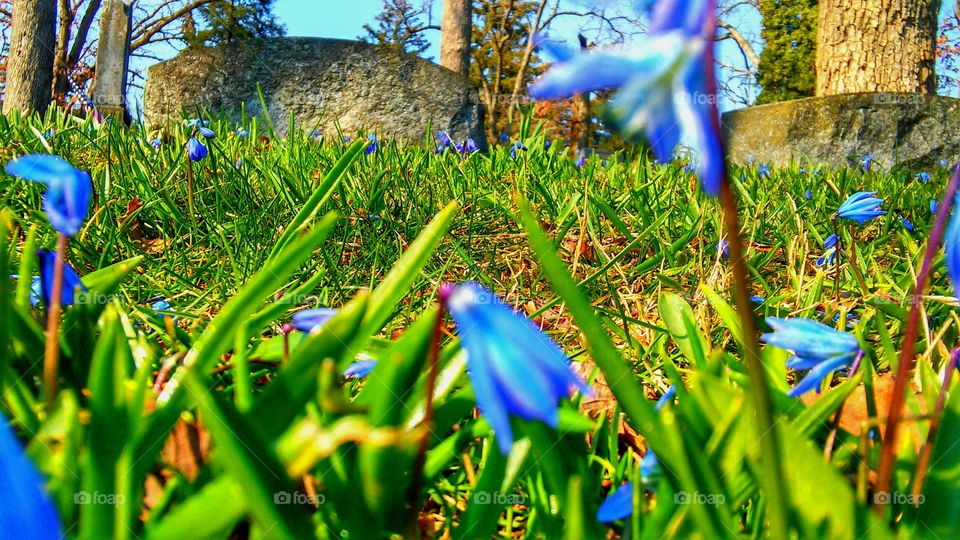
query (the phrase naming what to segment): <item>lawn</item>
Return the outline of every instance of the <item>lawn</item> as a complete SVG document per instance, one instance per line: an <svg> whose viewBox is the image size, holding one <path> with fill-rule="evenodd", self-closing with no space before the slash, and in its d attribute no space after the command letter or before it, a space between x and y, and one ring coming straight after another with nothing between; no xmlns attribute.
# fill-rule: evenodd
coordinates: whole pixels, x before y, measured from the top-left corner
<svg viewBox="0 0 960 540"><path fill-rule="evenodd" d="M0 163L32 153L55 153L91 175L94 199L82 229L68 242L67 259L88 288L64 311L57 399L45 404L42 376L47 309L30 303L30 276L37 274L36 248L54 248L58 237L43 212L44 186L0 174L0 272L22 276L0 287L0 407L39 469L67 534L93 538L402 538L573 538L758 535L765 527L764 477L753 429L742 329L734 308L719 203L702 192L685 160L656 164L640 150L590 158L580 167L565 147L528 122L512 140L473 154L437 150L432 134L419 145L399 145L385 138L369 153L365 132L334 140L313 137L309 128L278 139L269 125L210 119L209 155L194 163L186 158L187 122L158 131L103 125L52 112L43 118L0 118ZM925 295L912 293L933 218L930 202L944 194L949 169L887 173L883 163L842 171L799 162L784 169L757 164L731 167L758 326L767 333L766 316L808 318L854 334L865 352L860 370L828 376L821 390L796 398L786 395L801 377L784 366L790 353L768 345L761 348L780 434L790 525L802 536L856 537L957 532L950 511L959 501L950 442L960 430L960 399L948 401L924 490L913 494L907 477L928 434L944 368L957 337L956 303L939 254ZM476 397L453 318L437 318L441 284L476 281L535 323L564 349L577 373L592 383L592 395L562 400L555 426L514 417L512 450L503 456ZM917 361L892 500L877 512L873 482L891 373L914 299L923 307ZM831 217L848 196L874 190L888 213L861 226ZM634 482L633 517L601 523L595 517L605 498L627 480ZM338 309L336 316L308 333L291 328L293 314L320 306ZM341 376L358 358L379 360L366 379ZM836 230L844 253L828 253L823 242ZM660 464L640 463L653 445ZM677 398L653 405L674 384Z"/></svg>

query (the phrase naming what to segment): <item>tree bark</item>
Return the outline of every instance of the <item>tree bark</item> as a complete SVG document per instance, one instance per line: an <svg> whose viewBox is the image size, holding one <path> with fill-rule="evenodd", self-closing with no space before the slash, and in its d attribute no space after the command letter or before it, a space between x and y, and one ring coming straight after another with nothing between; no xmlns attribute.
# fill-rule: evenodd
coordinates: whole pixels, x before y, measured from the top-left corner
<svg viewBox="0 0 960 540"><path fill-rule="evenodd" d="M444 0L441 27L441 40L440 65L463 75L468 76L470 58L470 47L472 28L472 13L470 0Z"/></svg>
<svg viewBox="0 0 960 540"><path fill-rule="evenodd" d="M52 84L55 41L54 37L56 21L56 0L14 0L12 8L9 52L3 111L44 112L50 103Z"/></svg>
<svg viewBox="0 0 960 540"><path fill-rule="evenodd" d="M936 93L935 64L935 45L939 0L820 0L818 26L816 69L817 73L816 96L861 92L907 92Z"/></svg>
<svg viewBox="0 0 960 540"><path fill-rule="evenodd" d="M67 82L68 62L68 52L71 30L75 14L72 12L71 5L69 0L58 0L58 9L59 15L58 19L55 54L54 55L54 75L52 91L52 95L55 100L59 100L65 96L68 86Z"/></svg>

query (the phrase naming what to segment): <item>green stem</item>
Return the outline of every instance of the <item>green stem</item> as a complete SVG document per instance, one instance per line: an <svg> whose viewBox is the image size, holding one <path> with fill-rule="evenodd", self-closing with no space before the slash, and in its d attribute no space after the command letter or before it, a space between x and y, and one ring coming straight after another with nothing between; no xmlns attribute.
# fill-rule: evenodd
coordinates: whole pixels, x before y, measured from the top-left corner
<svg viewBox="0 0 960 540"><path fill-rule="evenodd" d="M851 224L850 231L851 240L850 245L849 261L852 271L860 286L864 299L869 295L869 293L863 277L859 270L856 257L855 234L855 228Z"/></svg>
<svg viewBox="0 0 960 540"><path fill-rule="evenodd" d="M736 206L729 180L726 175L720 189L720 196L734 280L734 297L740 314L745 347L742 353L745 358L750 380L750 394L756 413L756 434L761 444L761 467L763 471L759 476L758 480L763 490L772 538L788 538L787 502L778 432L772 410L772 404L765 368L760 357L752 303L750 299L748 275Z"/></svg>

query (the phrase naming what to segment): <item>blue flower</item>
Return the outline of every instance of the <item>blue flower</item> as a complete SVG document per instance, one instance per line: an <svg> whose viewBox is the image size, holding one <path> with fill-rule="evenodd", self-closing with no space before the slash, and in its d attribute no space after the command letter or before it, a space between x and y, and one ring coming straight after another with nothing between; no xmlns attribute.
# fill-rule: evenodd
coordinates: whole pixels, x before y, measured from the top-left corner
<svg viewBox="0 0 960 540"><path fill-rule="evenodd" d="M378 150L379 146L378 140L375 134L370 133L367 138L368 144L364 151L364 155L368 155Z"/></svg>
<svg viewBox="0 0 960 540"><path fill-rule="evenodd" d="M345 378L352 378L363 379L375 368L378 362L374 359L365 356L350 364L344 372L343 374Z"/></svg>
<svg viewBox="0 0 960 540"><path fill-rule="evenodd" d="M923 183L926 184L930 181L931 177L931 176L927 171L923 171L917 174L916 173L915 178L919 180Z"/></svg>
<svg viewBox="0 0 960 540"><path fill-rule="evenodd" d="M960 211L954 211L948 223L944 237L945 264L947 268L954 291L954 296L960 299ZM954 202L954 206L960 200L960 196Z"/></svg>
<svg viewBox="0 0 960 540"><path fill-rule="evenodd" d="M935 214L937 210L938 203L936 199L932 199L929 206L931 214Z"/></svg>
<svg viewBox="0 0 960 540"><path fill-rule="evenodd" d="M212 139L216 138L216 133L212 130L206 127L198 126L198 132L206 139Z"/></svg>
<svg viewBox="0 0 960 540"><path fill-rule="evenodd" d="M350 140L350 136L344 136L343 139L344 139L344 143L349 143L351 139Z"/></svg>
<svg viewBox="0 0 960 540"><path fill-rule="evenodd" d="M45 249L41 249L36 252L40 271L40 279L42 287L42 294L45 305L49 307L53 289L53 279L56 254L52 251ZM87 289L74 269L67 263L64 268L63 284L61 294L61 306L66 306L74 304L77 288L81 291L86 291Z"/></svg>
<svg viewBox="0 0 960 540"><path fill-rule="evenodd" d="M529 420L539 420L554 428L558 421L557 402L576 388L587 394L591 388L571 370L569 359L559 347L527 318L503 303L489 290L476 283L469 282L442 288L441 293L456 324L467 359L467 368L478 406L492 427L501 453L508 454L514 441L509 416L514 415Z"/></svg>
<svg viewBox="0 0 960 540"><path fill-rule="evenodd" d="M941 159L940 162L939 161L941 167L946 168L948 165L948 160L944 159Z"/></svg>
<svg viewBox="0 0 960 540"><path fill-rule="evenodd" d="M758 169L758 173L760 177L766 178L770 176L771 172L770 168L769 166L765 164L761 164Z"/></svg>
<svg viewBox="0 0 960 540"><path fill-rule="evenodd" d="M552 142L548 139L544 141L544 149L546 150L550 148L552 143L550 143Z"/></svg>
<svg viewBox="0 0 960 540"><path fill-rule="evenodd" d="M727 239L721 239L716 247L717 250L722 258L728 257L729 253L729 245Z"/></svg>
<svg viewBox="0 0 960 540"><path fill-rule="evenodd" d="M192 128L195 127L205 126L209 125L209 120L202 120L198 118L192 118L187 121L187 126Z"/></svg>
<svg viewBox="0 0 960 540"><path fill-rule="evenodd" d="M751 302L755 303L762 304L766 301L764 297L753 295L750 298Z"/></svg>
<svg viewBox="0 0 960 540"><path fill-rule="evenodd" d="M583 152L578 152L578 156L574 164L576 168L581 168L585 165L586 161L586 156Z"/></svg>
<svg viewBox="0 0 960 540"><path fill-rule="evenodd" d="M207 147L195 137L191 137L188 141L187 146L187 151L189 159L195 162L202 160L207 154Z"/></svg>
<svg viewBox="0 0 960 540"><path fill-rule="evenodd" d="M505 133L501 133L499 137L499 141L502 142L500 143L507 142L509 138L508 134L504 132Z"/></svg>
<svg viewBox="0 0 960 540"><path fill-rule="evenodd" d="M235 132L235 135L241 138L245 138L250 134L247 130L242 128L238 128Z"/></svg>
<svg viewBox="0 0 960 540"><path fill-rule="evenodd" d="M914 231L914 227L912 223L902 216L898 216L898 218L900 222L909 232L913 232Z"/></svg>
<svg viewBox="0 0 960 540"><path fill-rule="evenodd" d="M767 317L766 322L774 329L773 333L762 334L761 340L768 344L790 351L794 354L787 362L787 367L798 370L811 370L788 394L792 397L797 397L810 390L818 387L825 376L842 367L850 365L860 350L859 343L855 337L847 333L838 331L828 326L813 320L798 318L786 319Z"/></svg>
<svg viewBox="0 0 960 540"><path fill-rule="evenodd" d="M676 394L676 384L670 386L667 390L658 400L655 405L655 410L658 411L662 409L667 403L672 403L674 398Z"/></svg>
<svg viewBox="0 0 960 540"><path fill-rule="evenodd" d="M52 227L59 232L68 236L74 236L80 229L88 211L92 196L92 182L88 173L75 168L65 160L57 156L42 154L33 154L18 158L7 163L5 169L7 174L47 185L43 201L43 208Z"/></svg>
<svg viewBox="0 0 960 540"><path fill-rule="evenodd" d="M301 311L293 315L292 320L293 326L298 330L305 332L309 332L318 330L335 315L340 311L333 308L316 308L307 310Z"/></svg>
<svg viewBox="0 0 960 540"><path fill-rule="evenodd" d="M812 193L809 189L805 191L804 196L806 199L807 200L811 200L812 198Z"/></svg>
<svg viewBox="0 0 960 540"><path fill-rule="evenodd" d="M439 131L437 134L438 143L438 147L435 153L440 153L444 152L447 148L454 144L452 140L449 136L445 131Z"/></svg>
<svg viewBox="0 0 960 540"><path fill-rule="evenodd" d="M472 138L467 138L464 144L464 154L471 154L477 152L479 149L476 143Z"/></svg>
<svg viewBox="0 0 960 540"><path fill-rule="evenodd" d="M171 306L167 300L161 298L157 300L151 305L151 309L158 312L161 311L165 311L170 310Z"/></svg>
<svg viewBox="0 0 960 540"><path fill-rule="evenodd" d="M42 284L39 276L32 276L31 281L30 294L29 299L32 306L36 307L42 299ZM20 276L15 274L10 276L10 280L18 280Z"/></svg>
<svg viewBox="0 0 960 540"><path fill-rule="evenodd" d="M518 150L523 151L528 151L527 147L520 142L522 141L517 141L511 146L510 155L512 159L516 159L517 153Z"/></svg>
<svg viewBox="0 0 960 540"><path fill-rule="evenodd" d="M52 501L44 489L44 479L24 452L23 448L8 425L6 418L0 415L0 484L5 488L4 501L0 508L0 530L6 538L27 538L41 540L57 540L61 538L58 514Z"/></svg>
<svg viewBox="0 0 960 540"><path fill-rule="evenodd" d="M714 3L708 0L680 1L659 1L653 6L647 36L628 48L593 48L555 65L531 87L531 94L537 99L557 99L580 93L616 88L621 90L611 100L609 108L614 121L627 136L633 136L643 128L657 158L666 163L680 141L681 133L685 134L699 157L699 174L704 191L716 197L725 171L714 90L712 50L715 25Z"/></svg>
<svg viewBox="0 0 960 540"><path fill-rule="evenodd" d="M837 245L837 238L836 234L830 234L824 241L824 249L830 249Z"/></svg>
<svg viewBox="0 0 960 540"><path fill-rule="evenodd" d="M608 523L629 517L632 513L633 509L633 494L634 490L632 482L626 482L619 487L615 492L607 497L598 509L597 516L598 521L604 523ZM648 450L647 455L653 455L652 451Z"/></svg>
<svg viewBox="0 0 960 540"><path fill-rule="evenodd" d="M868 221L887 213L886 211L881 210L880 206L885 200L874 196L877 192L870 192L862 191L851 196L841 205L836 213L837 217L849 219L857 222L861 225Z"/></svg>
<svg viewBox="0 0 960 540"><path fill-rule="evenodd" d="M861 166L864 171L869 171L871 167L874 157L872 153L865 153L861 158Z"/></svg>
<svg viewBox="0 0 960 540"><path fill-rule="evenodd" d="M823 256L819 257L816 262L816 266L820 266L829 265L833 262L836 254L836 250L831 250L826 252Z"/></svg>

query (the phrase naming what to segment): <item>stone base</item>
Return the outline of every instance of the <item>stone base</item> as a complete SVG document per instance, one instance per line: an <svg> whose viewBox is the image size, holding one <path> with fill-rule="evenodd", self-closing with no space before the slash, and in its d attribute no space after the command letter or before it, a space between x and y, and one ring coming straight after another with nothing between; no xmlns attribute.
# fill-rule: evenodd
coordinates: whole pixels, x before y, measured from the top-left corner
<svg viewBox="0 0 960 540"><path fill-rule="evenodd" d="M787 101L727 112L721 117L731 160L744 163L752 157L756 162L774 165L785 165L791 162L859 167L864 154L872 154L876 165L882 168L916 171L937 167L942 159L955 164L960 158L960 99L924 94L898 93L859 93Z"/></svg>

